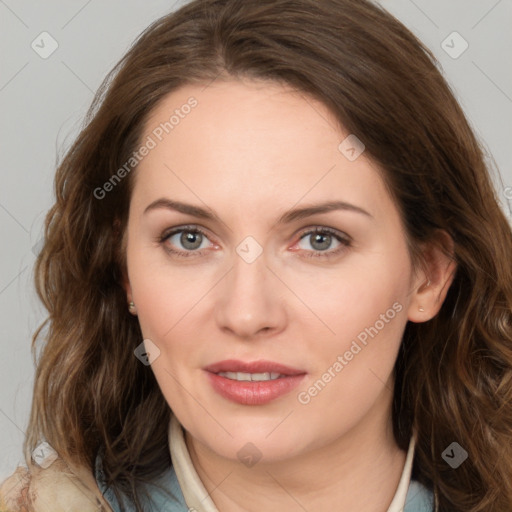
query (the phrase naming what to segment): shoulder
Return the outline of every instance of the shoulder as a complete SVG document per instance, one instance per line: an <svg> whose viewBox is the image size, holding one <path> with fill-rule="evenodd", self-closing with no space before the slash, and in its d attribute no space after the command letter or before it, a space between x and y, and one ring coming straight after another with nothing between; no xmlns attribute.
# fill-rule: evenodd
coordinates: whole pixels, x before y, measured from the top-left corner
<svg viewBox="0 0 512 512"><path fill-rule="evenodd" d="M46 512L50 510L54 512L111 512L111 509L105 501L95 483L93 475L85 468L70 468L64 461L58 459L45 469L33 464L28 468L20 465L0 486L0 512Z"/></svg>

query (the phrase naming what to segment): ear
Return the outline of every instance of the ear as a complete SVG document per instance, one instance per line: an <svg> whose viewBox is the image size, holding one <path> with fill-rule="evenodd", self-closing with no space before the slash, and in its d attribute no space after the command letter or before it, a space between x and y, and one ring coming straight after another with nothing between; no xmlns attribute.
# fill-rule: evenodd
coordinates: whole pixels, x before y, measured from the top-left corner
<svg viewBox="0 0 512 512"><path fill-rule="evenodd" d="M408 319L413 322L419 323L428 321L439 312L454 278L457 266L454 256L454 241L445 230L439 230L431 241L425 243L421 252L422 266L418 270L413 284L411 301L408 310Z"/></svg>
<svg viewBox="0 0 512 512"><path fill-rule="evenodd" d="M137 311L135 303L133 298L131 285L129 281L129 279L126 273L127 272L123 272L123 286L125 290L127 299L128 307L129 311L132 315L137 316Z"/></svg>

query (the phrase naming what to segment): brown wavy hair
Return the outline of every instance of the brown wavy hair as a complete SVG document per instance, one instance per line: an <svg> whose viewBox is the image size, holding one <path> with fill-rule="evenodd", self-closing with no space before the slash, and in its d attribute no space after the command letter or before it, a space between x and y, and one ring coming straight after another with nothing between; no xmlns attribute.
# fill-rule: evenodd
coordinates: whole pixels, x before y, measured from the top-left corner
<svg viewBox="0 0 512 512"><path fill-rule="evenodd" d="M80 134L59 163L55 181L56 202L47 215L44 247L35 264L36 291L50 315L31 341L35 360L38 339L43 343L37 364L30 422L24 446L26 460L43 435L64 460L91 468L101 447L107 482L138 504L137 484L155 477L171 465L167 436L170 410L149 367L142 365L132 353L143 338L136 318L128 313L123 278L126 268L123 242L135 169L100 200L96 193L139 147L145 120L167 94L186 84L208 84L214 80L249 78L284 84L323 102L347 131L357 135L366 145L366 155L379 165L404 222L413 262L419 262L421 245L434 239L439 229L453 237L456 274L440 312L427 323L407 323L395 369L395 387L392 413L395 439L406 450L413 429L418 433L413 476L435 493L438 512L503 512L512 510L512 232L499 204L484 152L430 52L415 36L383 8L364 0L195 0L149 25L105 79L93 101ZM440 454L455 440L470 454L456 470L449 467Z"/></svg>

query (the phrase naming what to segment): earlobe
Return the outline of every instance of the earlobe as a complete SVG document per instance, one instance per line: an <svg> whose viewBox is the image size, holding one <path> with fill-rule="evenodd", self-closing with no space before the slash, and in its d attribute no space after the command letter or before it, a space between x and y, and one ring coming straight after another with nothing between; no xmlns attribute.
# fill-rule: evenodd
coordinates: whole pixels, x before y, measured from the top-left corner
<svg viewBox="0 0 512 512"><path fill-rule="evenodd" d="M136 306L133 300L131 286L127 278L124 282L124 286L126 293L128 304L128 308L130 313L136 316L137 314Z"/></svg>
<svg viewBox="0 0 512 512"><path fill-rule="evenodd" d="M419 272L412 292L413 294L408 311L408 320L418 323L425 322L436 316L442 306L453 280L457 267L454 255L454 242L448 233L440 230L434 240L426 245L422 253L423 259L423 271Z"/></svg>

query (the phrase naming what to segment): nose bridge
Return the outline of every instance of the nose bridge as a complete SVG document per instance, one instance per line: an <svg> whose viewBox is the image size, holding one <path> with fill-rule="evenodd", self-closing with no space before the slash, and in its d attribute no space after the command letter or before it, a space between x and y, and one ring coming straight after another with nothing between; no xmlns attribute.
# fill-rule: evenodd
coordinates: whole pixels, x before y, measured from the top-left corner
<svg viewBox="0 0 512 512"><path fill-rule="evenodd" d="M235 249L233 261L233 267L228 280L228 297L231 296L240 306L244 306L248 311L253 310L259 307L264 303L271 299L271 295L267 289L269 271L267 267L268 261L268 256L261 245L252 237L246 237Z"/></svg>
<svg viewBox="0 0 512 512"><path fill-rule="evenodd" d="M241 336L247 337L255 334L262 329L267 328L277 327L284 318L278 284L271 271L267 268L268 258L262 246L252 237L246 237L235 249L231 271L227 275L221 291L221 296L217 303L216 317L220 327L226 327Z"/></svg>

